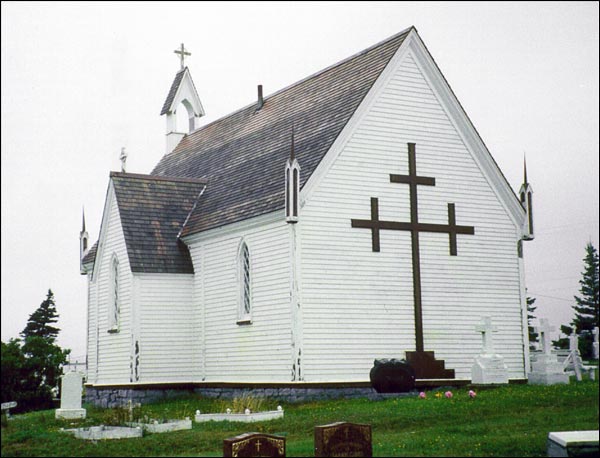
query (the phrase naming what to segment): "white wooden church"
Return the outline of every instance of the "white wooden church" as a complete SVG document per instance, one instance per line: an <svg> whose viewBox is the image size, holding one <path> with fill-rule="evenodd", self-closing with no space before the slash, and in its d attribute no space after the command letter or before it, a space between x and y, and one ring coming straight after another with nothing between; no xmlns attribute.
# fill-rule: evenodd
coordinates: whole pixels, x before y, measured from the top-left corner
<svg viewBox="0 0 600 458"><path fill-rule="evenodd" d="M375 358L406 358L415 368L418 379L470 379L473 360L481 352L481 335L474 329L484 316L489 316L498 330L493 336L498 353L504 357L511 380L527 379L528 339L522 241L532 239L531 188L526 180L516 196L413 26L338 63L263 98L260 86L257 102L201 127L204 111L187 66L177 72L161 112L167 117L167 152L149 175L111 171L99 239L90 249L85 226L81 234L81 269L88 279L88 389L206 386L359 386L367 384ZM190 132L176 132L176 109L187 109Z"/></svg>

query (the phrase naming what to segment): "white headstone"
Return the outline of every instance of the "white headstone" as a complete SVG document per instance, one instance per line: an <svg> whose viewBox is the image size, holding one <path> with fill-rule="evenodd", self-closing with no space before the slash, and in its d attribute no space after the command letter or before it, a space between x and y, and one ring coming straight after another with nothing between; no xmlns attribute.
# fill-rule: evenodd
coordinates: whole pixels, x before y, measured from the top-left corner
<svg viewBox="0 0 600 458"><path fill-rule="evenodd" d="M573 331L569 337L569 354L563 364L564 370L573 370L575 374L578 381L581 381L583 377L582 376L583 362L580 355L578 347L578 335Z"/></svg>
<svg viewBox="0 0 600 458"><path fill-rule="evenodd" d="M569 376L564 371L563 366L558 360L556 355L552 353L552 349L550 333L557 329L549 325L548 320L544 318L540 320L540 325L535 328L540 337L540 341L542 345L542 354L537 356L536 360L531 362L531 371L528 375L529 384L540 384L544 385L561 384L569 384Z"/></svg>
<svg viewBox="0 0 600 458"><path fill-rule="evenodd" d="M541 318L539 327L535 327L535 331L539 334L540 341L542 348L543 354L550 355L552 347L550 333L556 331L555 327L550 325L546 318Z"/></svg>
<svg viewBox="0 0 600 458"><path fill-rule="evenodd" d="M72 419L84 419L86 416L86 410L82 408L82 393L83 375L79 372L69 372L61 377L61 407L55 411L55 418Z"/></svg>
<svg viewBox="0 0 600 458"><path fill-rule="evenodd" d="M599 327L595 327L592 332L593 332L594 337L593 348L593 358L597 360L599 359L600 350L599 347Z"/></svg>
<svg viewBox="0 0 600 458"><path fill-rule="evenodd" d="M475 361L472 367L472 384L508 384L508 369L501 355L495 353L493 343L492 332L497 332L497 327L493 326L490 317L484 317L481 324L477 325L475 330L482 333L483 345L482 354L475 358Z"/></svg>

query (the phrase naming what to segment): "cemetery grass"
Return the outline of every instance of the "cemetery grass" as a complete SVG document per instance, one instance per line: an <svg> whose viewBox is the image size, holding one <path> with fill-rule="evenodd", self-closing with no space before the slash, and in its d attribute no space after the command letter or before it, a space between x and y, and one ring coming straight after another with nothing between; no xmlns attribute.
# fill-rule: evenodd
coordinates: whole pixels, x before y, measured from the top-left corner
<svg viewBox="0 0 600 458"><path fill-rule="evenodd" d="M450 400L442 395L446 389L427 392L426 400L413 396L376 401L361 399L332 400L297 404L283 404L286 416L282 419L250 424L222 422L194 423L192 430L158 434L146 434L140 439L107 440L94 442L77 439L59 429L118 423L123 420L114 409L99 409L87 405L87 419L80 421L54 420L54 409L17 415L2 425L2 456L222 456L222 440L247 432L261 432L286 436L287 456L313 456L313 426L342 421L371 424L374 456L546 456L546 440L549 432L554 431L598 429L599 415L598 382L585 380L567 385L542 386L516 385L478 390L475 399L468 398L468 388L452 389L453 396ZM151 417L177 419L192 418L197 408L204 413L224 411L227 402L197 397L189 397L142 406L142 410ZM262 410L276 409L278 400L264 400Z"/></svg>

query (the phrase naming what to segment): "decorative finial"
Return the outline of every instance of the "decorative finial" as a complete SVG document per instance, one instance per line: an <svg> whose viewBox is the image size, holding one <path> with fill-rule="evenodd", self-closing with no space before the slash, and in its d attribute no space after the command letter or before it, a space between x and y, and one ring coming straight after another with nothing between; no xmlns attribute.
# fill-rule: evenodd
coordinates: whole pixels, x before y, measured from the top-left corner
<svg viewBox="0 0 600 458"><path fill-rule="evenodd" d="M180 55L181 67L182 71L184 68L184 62L185 56L189 56L192 54L191 53L185 50L184 45L182 42L180 49L178 50L176 50L173 52Z"/></svg>
<svg viewBox="0 0 600 458"><path fill-rule="evenodd" d="M121 153L119 158L121 162L121 172L125 173L126 171L126 166L127 154L125 151L125 147L122 147L121 149Z"/></svg>
<svg viewBox="0 0 600 458"><path fill-rule="evenodd" d="M86 232L85 217L84 206L82 206L82 229L81 233L82 233Z"/></svg>
<svg viewBox="0 0 600 458"><path fill-rule="evenodd" d="M528 183L527 175L526 160L526 155L524 151L524 184L527 185Z"/></svg>

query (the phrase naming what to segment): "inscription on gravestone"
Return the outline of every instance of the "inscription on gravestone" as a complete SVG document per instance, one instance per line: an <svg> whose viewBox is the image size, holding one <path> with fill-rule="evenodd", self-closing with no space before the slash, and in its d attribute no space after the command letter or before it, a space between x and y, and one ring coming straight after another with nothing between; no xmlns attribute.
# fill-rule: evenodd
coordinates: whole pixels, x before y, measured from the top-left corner
<svg viewBox="0 0 600 458"><path fill-rule="evenodd" d="M372 457L372 446L371 425L361 424L356 424L345 422L340 422L332 424L316 426L314 431L315 457Z"/></svg>
<svg viewBox="0 0 600 458"><path fill-rule="evenodd" d="M286 446L285 437L258 433L247 433L223 440L223 457L286 457Z"/></svg>

